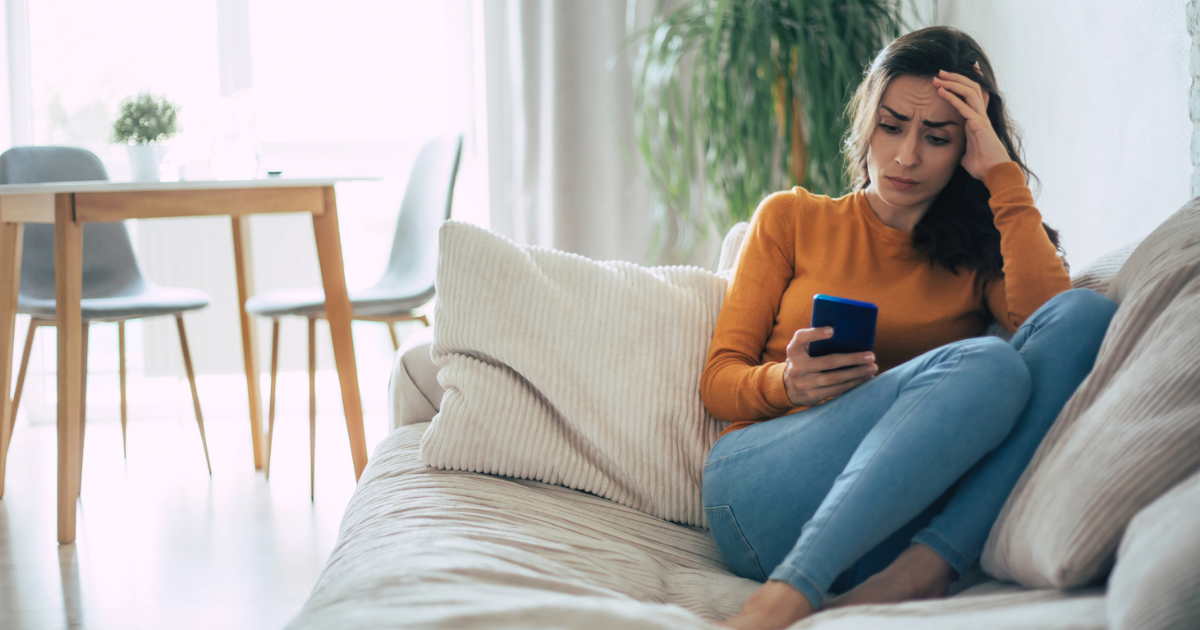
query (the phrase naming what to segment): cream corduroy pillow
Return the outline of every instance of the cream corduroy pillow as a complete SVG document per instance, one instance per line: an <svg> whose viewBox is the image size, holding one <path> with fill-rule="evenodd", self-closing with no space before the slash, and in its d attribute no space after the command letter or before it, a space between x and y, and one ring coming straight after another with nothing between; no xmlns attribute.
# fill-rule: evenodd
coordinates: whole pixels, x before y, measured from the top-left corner
<svg viewBox="0 0 1200 630"><path fill-rule="evenodd" d="M700 377L727 283L711 271L689 266L644 267L621 261L598 262L567 252L515 244L501 236L469 224L449 220L440 229L434 340L430 351L444 392L439 412L421 440L420 459L435 467L538 480L586 491L667 520L704 527L701 488L703 462L724 425L708 415L699 394Z"/></svg>
<svg viewBox="0 0 1200 630"><path fill-rule="evenodd" d="M1123 531L1135 514L1200 465L1200 198L1184 206L1138 246L1109 286L1107 295L1121 304L1108 330L1093 369L1063 409L1006 502L990 534L981 559L984 570L997 578L1013 580L1030 587L1076 587L1099 580L1111 566Z"/></svg>

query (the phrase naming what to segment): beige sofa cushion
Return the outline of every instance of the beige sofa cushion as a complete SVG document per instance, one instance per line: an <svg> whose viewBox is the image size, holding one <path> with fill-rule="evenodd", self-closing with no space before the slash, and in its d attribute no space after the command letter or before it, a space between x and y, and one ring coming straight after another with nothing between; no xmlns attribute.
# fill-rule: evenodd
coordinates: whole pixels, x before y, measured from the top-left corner
<svg viewBox="0 0 1200 630"><path fill-rule="evenodd" d="M1109 581L1106 602L1110 629L1115 630L1180 630L1200 628L1200 474L1194 474L1142 511L1132 520L1121 541L1115 566Z"/></svg>
<svg viewBox="0 0 1200 630"><path fill-rule="evenodd" d="M1139 245L1108 288L1108 294L1121 302L1092 371L1066 405L1008 499L991 532L981 559L984 570L993 576L1037 587L1073 587L1097 581L1110 569L1123 530L1137 512L1200 466L1200 291L1200 202L1199 198L1186 205Z"/></svg>
<svg viewBox="0 0 1200 630"><path fill-rule="evenodd" d="M538 247L518 246L499 235L466 223L449 221L440 230L435 334L431 352L443 393L440 410L421 442L421 459L439 468L480 472L547 482L589 492L660 518L690 525L704 525L701 490L702 468L708 452L724 425L708 415L699 394L700 376L727 282L710 271L691 266L645 267L622 261L597 262L574 254Z"/></svg>
<svg viewBox="0 0 1200 630"><path fill-rule="evenodd" d="M394 429L405 425L430 421L437 412L440 405L443 390L437 380L437 367L432 361L429 350L433 340L433 329L428 327L417 330L406 337L397 351L392 368L388 390L390 428Z"/></svg>

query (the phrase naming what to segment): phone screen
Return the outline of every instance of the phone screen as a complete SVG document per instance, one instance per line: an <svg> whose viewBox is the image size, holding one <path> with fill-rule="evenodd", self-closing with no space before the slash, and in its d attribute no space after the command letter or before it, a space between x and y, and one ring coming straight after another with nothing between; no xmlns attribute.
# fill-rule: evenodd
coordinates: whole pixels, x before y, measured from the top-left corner
<svg viewBox="0 0 1200 630"><path fill-rule="evenodd" d="M820 294L816 294L814 298L811 327L818 328L829 326L833 328L833 337L812 342L809 345L808 355L814 357L842 353L866 352L872 350L874 340L878 309L875 304Z"/></svg>

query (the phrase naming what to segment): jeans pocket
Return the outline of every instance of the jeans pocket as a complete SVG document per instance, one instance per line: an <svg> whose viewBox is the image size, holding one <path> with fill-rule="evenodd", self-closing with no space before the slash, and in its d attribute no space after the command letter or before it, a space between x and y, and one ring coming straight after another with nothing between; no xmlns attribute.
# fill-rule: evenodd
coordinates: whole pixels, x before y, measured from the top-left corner
<svg viewBox="0 0 1200 630"><path fill-rule="evenodd" d="M759 565L756 554L744 536L734 517L732 510L729 505L718 505L704 508L707 523L720 552L733 573L741 577L765 582L767 577Z"/></svg>

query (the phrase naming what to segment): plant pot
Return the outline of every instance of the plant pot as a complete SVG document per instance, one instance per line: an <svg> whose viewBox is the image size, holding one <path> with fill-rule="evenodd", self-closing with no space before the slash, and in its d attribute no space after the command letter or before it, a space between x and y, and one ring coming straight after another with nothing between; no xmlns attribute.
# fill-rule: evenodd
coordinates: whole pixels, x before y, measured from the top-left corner
<svg viewBox="0 0 1200 630"><path fill-rule="evenodd" d="M136 144L127 146L129 160L131 168L131 176L134 181L160 181L159 171L162 160L167 151L166 146L159 144Z"/></svg>

